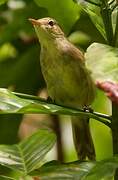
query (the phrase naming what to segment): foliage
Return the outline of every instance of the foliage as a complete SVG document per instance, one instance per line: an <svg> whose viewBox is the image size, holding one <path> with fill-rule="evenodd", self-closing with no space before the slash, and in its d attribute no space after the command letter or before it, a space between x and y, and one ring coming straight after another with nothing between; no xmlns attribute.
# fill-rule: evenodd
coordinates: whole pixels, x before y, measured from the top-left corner
<svg viewBox="0 0 118 180"><path fill-rule="evenodd" d="M15 96L13 92L10 92L9 90L2 88L0 88L0 100L1 98L0 107L0 112L1 114L10 113L32 113L53 114L59 114L70 115L74 115L85 116L94 118L99 121L104 123L105 124L110 125L110 116L104 115L105 114L88 113L90 112L86 113L85 114L84 110L74 109L67 107L65 107L54 104L48 102L44 99L39 98L35 96L32 96L24 94L18 93L14 93L16 94L22 97L24 97L24 99L23 99L19 97Z"/></svg>
<svg viewBox="0 0 118 180"><path fill-rule="evenodd" d="M43 163L42 159L55 143L55 134L51 132L48 130L39 130L30 137L29 137L21 142L22 143L11 145L13 146L4 145L0 145L0 164L1 164L16 171L16 174L12 175L9 172L6 177L9 178L18 179L21 177L24 179L31 177L31 178L35 177L43 179L66 179L81 178L89 180L96 179L94 180L105 178L112 177L116 168L118 167L118 157L116 156L110 159L103 160L98 162L86 162L88 161L82 162L76 162L64 164L60 164L59 162L54 161L47 163L42 166L40 165ZM5 177L3 172L0 177Z"/></svg>
<svg viewBox="0 0 118 180"><path fill-rule="evenodd" d="M0 164L7 167L20 172L20 176L25 176L29 174L32 171L40 167L41 163L41 161L48 151L51 149L55 142L55 134L46 130L39 130L30 137L22 141L21 143L12 145L11 146L7 145L0 145Z"/></svg>
<svg viewBox="0 0 118 180"><path fill-rule="evenodd" d="M104 136L109 130L110 125L113 125L112 121L117 119L117 110L113 111L112 117L104 111L99 103L103 103L102 99L96 98L96 101L99 107L101 113L95 112L86 112L68 107L64 107L45 100L41 98L37 97L38 92L46 86L42 76L40 68L39 59L40 47L33 29L31 25L28 21L28 17L43 18L41 17L51 16L57 20L66 34L68 35L70 40L82 49L86 50L85 57L86 61L86 65L91 72L93 79L101 82L110 81L114 83L118 83L118 60L117 62L118 56L117 50L118 44L118 16L117 1L95 0L59 0L61 1L54 0L50 1L46 0L36 0L32 1L24 0L0 0L0 126L0 165L0 178L5 179L19 179L21 178L25 180L36 179L40 179L44 180L49 179L57 179L61 180L66 179L85 179L89 180L108 179L112 179L113 176L118 165L118 156L115 154L112 158L112 152L110 157L103 156L101 161L90 161L63 163L56 161L44 162L43 158L53 146L56 140L55 134L49 130L39 130L26 139L19 142L18 141L17 133L22 119L22 114L31 113L66 115L72 115L85 116L94 119L93 122L99 121L99 125L103 126ZM104 149L99 147L103 153L104 155ZM113 136L118 136L114 132ZM93 105L97 110L97 106ZM107 151L111 148L107 149L108 145L106 147ZM107 124L107 130L105 130Z"/></svg>
<svg viewBox="0 0 118 180"><path fill-rule="evenodd" d="M93 78L94 80L103 82L104 81L118 82L118 76L117 78L118 70L118 62L117 58L118 54L118 49L104 44L96 43L92 43L87 50L86 55L86 63L88 68L89 68L92 73ZM92 70L93 68L94 70L94 71Z"/></svg>

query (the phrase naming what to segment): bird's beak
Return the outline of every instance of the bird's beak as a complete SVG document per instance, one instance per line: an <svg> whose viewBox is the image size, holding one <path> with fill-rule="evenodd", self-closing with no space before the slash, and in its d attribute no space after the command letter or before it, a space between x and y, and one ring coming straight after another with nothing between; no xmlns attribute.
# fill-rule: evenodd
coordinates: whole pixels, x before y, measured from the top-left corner
<svg viewBox="0 0 118 180"><path fill-rule="evenodd" d="M40 27L41 23L38 21L40 20L34 20L36 19L29 18L28 20L34 25L39 25Z"/></svg>

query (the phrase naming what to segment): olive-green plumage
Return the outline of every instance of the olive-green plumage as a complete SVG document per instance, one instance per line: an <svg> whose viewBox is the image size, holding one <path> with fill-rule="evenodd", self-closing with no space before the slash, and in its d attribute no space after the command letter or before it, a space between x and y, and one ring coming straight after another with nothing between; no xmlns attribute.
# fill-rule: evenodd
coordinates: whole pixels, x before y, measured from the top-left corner
<svg viewBox="0 0 118 180"><path fill-rule="evenodd" d="M63 32L60 28L57 23L54 19L48 17L48 18L39 19L39 20L30 19L35 28L39 41L41 45L41 49L40 60L42 72L47 85L48 92L50 97L58 104L76 108L81 108L85 106L89 106L93 102L95 95L95 87L91 78L90 73L85 66L84 57L80 50L68 41ZM72 122L74 140L77 151L81 160L88 156L88 158L93 159L94 157L94 149L89 129L89 125L86 119L80 119L77 117L73 117Z"/></svg>

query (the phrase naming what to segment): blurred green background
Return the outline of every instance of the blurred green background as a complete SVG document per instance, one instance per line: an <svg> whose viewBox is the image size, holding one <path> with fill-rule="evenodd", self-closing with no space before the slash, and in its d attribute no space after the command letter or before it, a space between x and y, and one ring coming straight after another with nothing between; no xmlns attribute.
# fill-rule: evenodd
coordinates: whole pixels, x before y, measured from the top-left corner
<svg viewBox="0 0 118 180"><path fill-rule="evenodd" d="M94 42L105 43L104 39L91 20L87 13L83 10L81 5L72 0L28 0L0 0L0 87L8 88L13 91L36 95L40 95L44 97L48 96L40 93L43 88L45 88L45 83L42 76L40 66L39 55L40 57L40 45L38 42L36 35L32 26L28 20L28 18L33 18L38 19L44 17L50 16L56 19L71 42L75 44L78 47L84 52L90 44ZM11 115L0 115L0 144L11 144L15 143L19 141L19 137L23 138L33 131L40 127L40 121L45 120L47 121L52 118L51 116L31 115L17 115L13 114ZM112 156L112 142L110 129L98 122L91 120L91 129L96 149L97 159L103 159L101 158ZM72 140L72 135L67 139L68 135L71 131L70 121L68 117L61 117L60 126L63 138L62 143L65 144L65 148L63 148L64 154L64 159L67 161L76 160L76 155L73 146ZM93 106L95 110L101 112L106 113L110 113L110 108L106 99L102 92L98 92L96 100ZM18 134L19 128L20 126L20 131ZM72 147L70 148L71 141Z"/></svg>

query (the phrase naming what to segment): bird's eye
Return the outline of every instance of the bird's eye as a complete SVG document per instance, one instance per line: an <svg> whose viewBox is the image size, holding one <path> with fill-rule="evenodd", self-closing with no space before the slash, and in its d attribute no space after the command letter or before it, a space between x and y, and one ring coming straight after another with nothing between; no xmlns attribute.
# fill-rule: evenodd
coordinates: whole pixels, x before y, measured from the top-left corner
<svg viewBox="0 0 118 180"><path fill-rule="evenodd" d="M55 24L54 21L51 20L47 23L51 26L53 26Z"/></svg>

